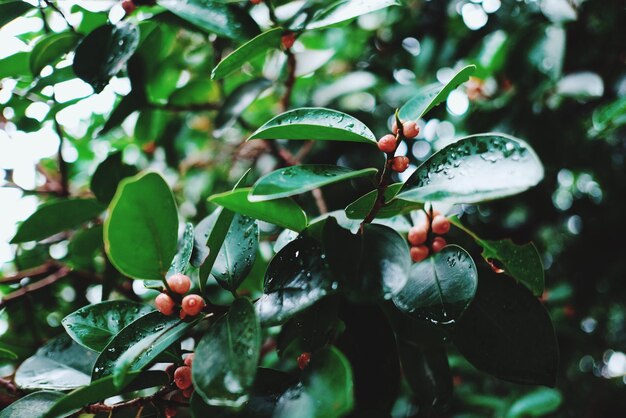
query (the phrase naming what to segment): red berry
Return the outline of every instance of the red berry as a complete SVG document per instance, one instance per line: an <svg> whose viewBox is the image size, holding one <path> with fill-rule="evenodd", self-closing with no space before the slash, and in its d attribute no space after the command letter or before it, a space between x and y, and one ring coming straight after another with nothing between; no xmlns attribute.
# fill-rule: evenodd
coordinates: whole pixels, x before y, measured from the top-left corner
<svg viewBox="0 0 626 418"><path fill-rule="evenodd" d="M450 221L444 216L440 215L436 215L433 219L431 225L432 230L435 234L442 235L448 233L450 229Z"/></svg>
<svg viewBox="0 0 626 418"><path fill-rule="evenodd" d="M199 314L206 305L202 297L198 295L192 294L184 297L181 305L183 310L187 315L191 316L195 316Z"/></svg>
<svg viewBox="0 0 626 418"><path fill-rule="evenodd" d="M447 244L446 240L444 238L440 237L435 237L437 238L434 238L432 243L431 246L433 253L437 253L441 251Z"/></svg>
<svg viewBox="0 0 626 418"><path fill-rule="evenodd" d="M191 281L189 277L181 273L176 273L167 279L167 282L170 289L173 292L181 295L186 293L190 290L191 286Z"/></svg>
<svg viewBox="0 0 626 418"><path fill-rule="evenodd" d="M403 135L407 138L415 138L419 133L419 128L416 123L417 122L411 121L410 121L403 124Z"/></svg>
<svg viewBox="0 0 626 418"><path fill-rule="evenodd" d="M281 40L282 46L286 49L290 49L293 45L295 42L296 36L295 38L295 33L291 32L287 32L282 35Z"/></svg>
<svg viewBox="0 0 626 418"><path fill-rule="evenodd" d="M421 225L412 227L409 231L408 236L408 240L411 245L415 246L423 244L426 241L428 233L428 227L425 223Z"/></svg>
<svg viewBox="0 0 626 418"><path fill-rule="evenodd" d="M182 393L184 397L188 399L191 398L192 395L194 391L194 387L192 386L188 388L183 390Z"/></svg>
<svg viewBox="0 0 626 418"><path fill-rule="evenodd" d="M188 388L192 385L191 370L190 366L182 366L178 367L174 373L174 382L178 388L183 390Z"/></svg>
<svg viewBox="0 0 626 418"><path fill-rule="evenodd" d="M302 370L307 367L309 363L311 358L311 354L307 352L306 352L297 357L297 361L298 367Z"/></svg>
<svg viewBox="0 0 626 418"><path fill-rule="evenodd" d="M168 295L164 293L160 293L155 299L155 303L158 310L163 314L167 316L172 315L174 311L175 303L173 299Z"/></svg>
<svg viewBox="0 0 626 418"><path fill-rule="evenodd" d="M264 0L250 0L250 3L254 4L252 5L257 5L261 3Z"/></svg>
<svg viewBox="0 0 626 418"><path fill-rule="evenodd" d="M132 14L136 9L137 7L133 1L131 0L125 0L123 1L122 1L121 5L123 9L126 13L128 15Z"/></svg>
<svg viewBox="0 0 626 418"><path fill-rule="evenodd" d="M391 153L395 151L396 149L397 144L397 140L395 136L390 134L387 134L379 139L378 144L379 149L384 152L387 153Z"/></svg>
<svg viewBox="0 0 626 418"><path fill-rule="evenodd" d="M397 172L403 172L408 168L409 164L409 159L405 156L398 156L393 159L392 164L392 169Z"/></svg>
<svg viewBox="0 0 626 418"><path fill-rule="evenodd" d="M429 254L429 250L427 246L423 245L417 245L419 246L414 246L410 248L410 255L413 262L420 262L427 258Z"/></svg>
<svg viewBox="0 0 626 418"><path fill-rule="evenodd" d="M194 353L190 353L192 354L187 355L184 360L184 364L187 366L192 367L192 365L194 358Z"/></svg>
<svg viewBox="0 0 626 418"><path fill-rule="evenodd" d="M164 413L166 418L171 418L177 415L177 410L175 407L169 406L165 408Z"/></svg>

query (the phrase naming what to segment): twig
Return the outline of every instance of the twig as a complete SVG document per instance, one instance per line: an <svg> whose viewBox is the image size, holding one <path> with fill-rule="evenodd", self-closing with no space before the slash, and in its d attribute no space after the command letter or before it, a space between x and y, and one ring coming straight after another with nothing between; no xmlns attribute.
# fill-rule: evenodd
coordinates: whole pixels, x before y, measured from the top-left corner
<svg viewBox="0 0 626 418"><path fill-rule="evenodd" d="M72 26L65 15L56 5L52 0L44 0L44 1L48 7L60 14L72 32L76 33L76 29Z"/></svg>
<svg viewBox="0 0 626 418"><path fill-rule="evenodd" d="M60 195L65 197L70 195L69 188L68 167L67 163L64 159L62 154L62 150L64 142L64 136L63 131L61 127L56 118L53 118L56 132L59 137L59 145L57 154L60 177L61 191Z"/></svg>
<svg viewBox="0 0 626 418"><path fill-rule="evenodd" d="M285 81L285 91L281 99L281 106L284 112L290 107L291 101L291 97L296 78L295 76L296 66L296 58L291 49L287 49L285 52L287 56L287 77Z"/></svg>
<svg viewBox="0 0 626 418"><path fill-rule="evenodd" d="M36 276L49 273L61 266L58 263L52 260L50 260L45 263L37 267L32 268L24 270L13 275L2 278L0 278L0 284L9 284L16 283L27 277Z"/></svg>
<svg viewBox="0 0 626 418"><path fill-rule="evenodd" d="M55 283L59 280L67 276L71 273L72 269L66 266L62 266L55 272L46 277L45 278L30 285L25 286L3 297L0 303L0 309L31 293L42 289Z"/></svg>
<svg viewBox="0 0 626 418"><path fill-rule="evenodd" d="M188 403L176 401L174 400L164 399L165 395L173 390L168 386L165 386L151 396L141 397L130 400L112 405L108 405L103 403L97 403L86 406L80 411L73 415L78 416L81 412L84 413L97 414L97 413L117 411L121 409L140 407L156 402L167 405L176 406L188 406Z"/></svg>

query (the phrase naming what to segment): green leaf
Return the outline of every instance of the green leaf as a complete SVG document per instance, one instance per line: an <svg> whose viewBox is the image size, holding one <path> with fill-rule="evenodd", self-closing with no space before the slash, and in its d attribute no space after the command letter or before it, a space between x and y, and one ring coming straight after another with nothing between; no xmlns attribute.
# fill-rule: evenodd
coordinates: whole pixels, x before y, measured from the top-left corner
<svg viewBox="0 0 626 418"><path fill-rule="evenodd" d="M265 273L264 286L264 294L256 303L256 310L262 325L269 326L280 324L296 314L304 310L337 289L337 283L333 281L333 276L325 260L326 256L318 242L310 238L298 238L288 244L279 251L270 262Z"/></svg>
<svg viewBox="0 0 626 418"><path fill-rule="evenodd" d="M255 57L264 53L268 50L274 48L279 48L281 44L281 38L283 31L281 27L277 27L264 32L244 44L220 61L212 71L211 76L212 79L218 80L223 78L235 70L241 69L242 65Z"/></svg>
<svg viewBox="0 0 626 418"><path fill-rule="evenodd" d="M3 360L14 360L18 359L18 355L12 351L4 348L0 348L0 359Z"/></svg>
<svg viewBox="0 0 626 418"><path fill-rule="evenodd" d="M113 375L115 384L119 386L124 382L127 374L131 372L140 370L151 363L155 358L183 336L187 330L194 326L199 319L189 322L184 322L176 316L167 317L156 311L142 316L121 330L101 352L93 368L92 379L96 380L106 376Z"/></svg>
<svg viewBox="0 0 626 418"><path fill-rule="evenodd" d="M259 31L258 27L252 18L245 12L239 8L218 1L204 0L158 0L157 3L179 17L191 23L202 30L232 39L240 40L244 40L256 35Z"/></svg>
<svg viewBox="0 0 626 418"><path fill-rule="evenodd" d="M261 346L261 329L252 304L246 299L235 299L228 313L211 326L199 343L195 351L196 357L192 371L193 384L197 392L208 405L241 406L248 398L247 392L254 380Z"/></svg>
<svg viewBox="0 0 626 418"><path fill-rule="evenodd" d="M70 51L76 44L80 36L72 32L63 32L61 33L53 33L44 37L37 42L30 54L30 68L33 76L38 76L46 65L54 63L66 53Z"/></svg>
<svg viewBox="0 0 626 418"><path fill-rule="evenodd" d="M556 381L559 351L552 323L548 314L542 304L524 287L517 284L507 277L499 277L489 269L482 269L477 292L473 302L458 322L452 334L452 340L463 356L475 367L502 379L518 383L553 386Z"/></svg>
<svg viewBox="0 0 626 418"><path fill-rule="evenodd" d="M94 264L94 256L103 246L103 229L102 225L94 225L93 227L77 231L71 238L68 247L68 255L67 262L80 268L91 268Z"/></svg>
<svg viewBox="0 0 626 418"><path fill-rule="evenodd" d="M161 371L146 371L144 372L135 372L129 375L126 383L133 382L125 386L122 389L115 385L112 376L107 377L94 381L89 385L71 392L56 401L56 402L43 417L46 418L55 418L68 416L71 412L79 409L85 405L91 404L124 393L165 385L169 383L169 376L165 373Z"/></svg>
<svg viewBox="0 0 626 418"><path fill-rule="evenodd" d="M215 128L214 135L218 137L222 136L223 132L234 124L243 113L258 97L262 93L272 85L271 81L264 78L260 78L251 80L240 85L230 94L221 107L219 112L215 119Z"/></svg>
<svg viewBox="0 0 626 418"><path fill-rule="evenodd" d="M0 3L0 28L33 8L34 7L30 4L21 0L10 0Z"/></svg>
<svg viewBox="0 0 626 418"><path fill-rule="evenodd" d="M418 202L437 201L452 204L463 203L470 204L518 194L536 185L543 179L544 171L542 164L532 148L524 141L504 134L490 133L469 136L447 146L429 158L409 177L397 198Z"/></svg>
<svg viewBox="0 0 626 418"><path fill-rule="evenodd" d="M248 199L253 202L269 200L297 195L323 186L350 179L374 175L378 170L373 168L358 170L354 170L347 168L333 165L313 164L311 165L300 165L283 168L272 172L260 178L254 185Z"/></svg>
<svg viewBox="0 0 626 418"><path fill-rule="evenodd" d="M194 229L193 224L187 222L183 236L179 245L179 249L173 260L169 269L166 275L168 277L178 273L182 273L184 274L189 264L192 254L194 246Z"/></svg>
<svg viewBox="0 0 626 418"><path fill-rule="evenodd" d="M206 78L199 78L191 81L187 84L174 92L169 98L169 104L177 106L182 106L214 102L219 100L219 88L218 83Z"/></svg>
<svg viewBox="0 0 626 418"><path fill-rule="evenodd" d="M454 324L467 308L476 293L477 283L477 274L476 267L472 258L464 249L456 245L448 245L441 251L421 262L413 264L405 287L393 297L394 304L402 311L416 318L425 320L438 324Z"/></svg>
<svg viewBox="0 0 626 418"><path fill-rule="evenodd" d="M122 160L122 152L117 151L112 153L103 161L97 167L91 179L90 188L98 200L103 203L108 205L111 201L121 180L127 177L133 176L137 173L137 169L133 166L124 164Z"/></svg>
<svg viewBox="0 0 626 418"><path fill-rule="evenodd" d="M538 388L520 397L514 402L506 413L505 418L514 418L537 417L544 416L556 411L562 403L562 398L561 394L558 390L549 388Z"/></svg>
<svg viewBox="0 0 626 418"><path fill-rule="evenodd" d="M352 409L354 402L352 375L350 364L343 354L333 347L329 347L313 354L310 364L303 373L302 382L286 391L277 401L274 418L290 418L296 416L300 418L338 418L343 416Z"/></svg>
<svg viewBox="0 0 626 418"><path fill-rule="evenodd" d="M104 25L94 30L81 41L76 49L73 65L74 72L80 78L91 85L97 93L102 91L112 77L116 75L125 65L135 51L139 43L139 31L136 25L125 21L115 25Z"/></svg>
<svg viewBox="0 0 626 418"><path fill-rule="evenodd" d="M63 326L71 338L84 347L94 351L101 352L112 339L116 335L124 328L139 318L155 310L151 307L140 303L122 300L117 301L108 301L92 305L86 306L65 317L62 321Z"/></svg>
<svg viewBox="0 0 626 418"><path fill-rule="evenodd" d="M148 172L122 180L109 207L109 214L104 224L105 249L110 260L117 269L125 275L134 279L153 280L163 280L170 264L177 251L178 221L176 205L171 190L163 178L158 173Z"/></svg>
<svg viewBox="0 0 626 418"><path fill-rule="evenodd" d="M195 234L194 253L192 256L192 264L201 268L200 273L201 282L206 281L210 273L228 232L235 215L235 213L225 208L218 208L210 215L204 219L197 225Z"/></svg>
<svg viewBox="0 0 626 418"><path fill-rule="evenodd" d="M0 418L43 418L58 400L64 396L63 392L47 391L37 391L39 392L32 393L14 402L5 408L0 413ZM0 3L0 12L2 9Z"/></svg>
<svg viewBox="0 0 626 418"><path fill-rule="evenodd" d="M447 99L448 95L461 84L468 80L476 69L476 65L468 65L457 72L450 81L443 85L438 83L427 86L400 108L399 113L400 119L404 121L415 120L422 118L431 110L436 106Z"/></svg>
<svg viewBox="0 0 626 418"><path fill-rule="evenodd" d="M138 90L133 89L130 93L122 98L110 114L108 119L102 128L98 133L98 135L103 135L115 128L119 127L129 115L146 105L146 101L145 92L139 92Z"/></svg>
<svg viewBox="0 0 626 418"><path fill-rule="evenodd" d="M367 0L342 0L335 2L323 9L313 17L313 19L307 24L306 29L308 30L325 28L342 22L347 21L362 15L392 6L400 6L399 0L378 0L374 2Z"/></svg>
<svg viewBox="0 0 626 418"><path fill-rule="evenodd" d="M326 108L300 108L285 112L273 118L258 129L249 139L279 139L302 140L326 140L343 141L376 144L376 139L373 133L360 121L347 114Z"/></svg>
<svg viewBox="0 0 626 418"><path fill-rule="evenodd" d="M323 238L328 261L335 275L339 280L342 287L359 300L368 300L389 299L403 288L407 280L411 264L408 245L405 239L394 230L386 226L369 224L364 225L362 233L353 234L337 224L336 218L329 218L324 227Z"/></svg>
<svg viewBox="0 0 626 418"><path fill-rule="evenodd" d="M477 67L474 76L481 79L485 79L499 72L506 63L506 59L511 43L509 37L505 31L501 30L496 30L483 38L479 49L474 60Z"/></svg>
<svg viewBox="0 0 626 418"><path fill-rule="evenodd" d="M30 76L29 65L29 52L16 52L16 53L8 56L0 60L0 79L7 77L15 78L17 79L27 75Z"/></svg>
<svg viewBox="0 0 626 418"><path fill-rule="evenodd" d="M51 340L38 350L35 355L25 360L18 368L15 375L15 384L22 389L29 390L45 389L54 390L68 390L89 384L90 380L89 374L98 353L86 349L76 343L68 336L64 334Z"/></svg>
<svg viewBox="0 0 626 418"><path fill-rule="evenodd" d="M166 128L169 120L169 116L167 112L159 109L143 109L140 113L135 124L134 133L135 140L141 143L145 143L153 141L158 142ZM156 102L152 97L151 102Z"/></svg>
<svg viewBox="0 0 626 418"><path fill-rule="evenodd" d="M544 289L544 271L541 257L537 249L533 243L529 243L522 245L517 245L511 239L497 240L484 240L480 238L462 224L457 217L451 217L450 221L456 226L470 235L475 241L479 245L483 248L482 256L492 267L497 272L504 272L526 286L536 296L542 296ZM497 266L493 264L495 260L498 262Z"/></svg>
<svg viewBox="0 0 626 418"><path fill-rule="evenodd" d="M389 218L423 208L423 204L394 198L401 189L404 183L396 183L389 186L385 191L385 200L386 204L378 211L376 218ZM350 219L363 219L369 214L375 203L378 195L378 190L372 190L347 206L345 209L346 216Z"/></svg>
<svg viewBox="0 0 626 418"><path fill-rule="evenodd" d="M39 241L66 230L74 228L96 217L103 212L105 208L100 203L93 199L87 199L70 198L49 201L39 206L36 211L21 224L19 226L15 235L10 243L20 243L32 241Z"/></svg>
<svg viewBox="0 0 626 418"><path fill-rule="evenodd" d="M286 198L260 202L250 202L247 197L251 190L250 188L243 188L211 196L209 201L235 212L289 229L299 232L306 228L307 222L306 214L293 200Z"/></svg>

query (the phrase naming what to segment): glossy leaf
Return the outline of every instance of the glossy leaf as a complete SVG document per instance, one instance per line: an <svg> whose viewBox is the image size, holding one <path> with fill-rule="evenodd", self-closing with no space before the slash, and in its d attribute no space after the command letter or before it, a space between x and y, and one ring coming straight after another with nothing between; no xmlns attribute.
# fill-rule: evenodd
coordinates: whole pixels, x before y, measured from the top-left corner
<svg viewBox="0 0 626 418"><path fill-rule="evenodd" d="M133 166L122 163L122 152L113 152L103 161L97 167L91 179L90 188L98 200L105 204L109 204L116 192L119 182L125 178L137 174L137 169Z"/></svg>
<svg viewBox="0 0 626 418"><path fill-rule="evenodd" d="M231 127L243 113L258 97L262 93L272 85L271 81L264 78L259 78L244 83L239 86L228 96L220 110L215 120L216 128L213 135L221 136L225 130Z"/></svg>
<svg viewBox="0 0 626 418"><path fill-rule="evenodd" d="M192 257L192 263L201 268L200 273L201 281L206 281L210 273L228 232L235 215L235 213L227 209L219 208L209 216L199 223L196 229L194 249L195 253Z"/></svg>
<svg viewBox="0 0 626 418"><path fill-rule="evenodd" d="M151 363L156 357L184 335L187 330L195 325L197 321L185 322L179 319L177 315L168 317L156 311L142 316L119 332L104 349L98 357L92 372L92 379L96 380L110 375L114 375L114 382L118 387L122 385L128 373L140 370Z"/></svg>
<svg viewBox="0 0 626 418"><path fill-rule="evenodd" d="M0 348L0 360L14 360L18 359L18 355L10 350L4 348Z"/></svg>
<svg viewBox="0 0 626 418"><path fill-rule="evenodd" d="M349 115L334 110L322 108L300 108L285 112L273 118L258 129L249 139L279 139L302 140L326 140L343 141L376 144L376 139L373 133L363 123Z"/></svg>
<svg viewBox="0 0 626 418"><path fill-rule="evenodd" d="M254 185L248 199L254 202L269 200L296 195L327 185L359 177L373 176L377 171L375 168L356 170L333 165L300 165L283 168L272 172L260 178Z"/></svg>
<svg viewBox="0 0 626 418"><path fill-rule="evenodd" d="M0 411L0 418L43 418L58 400L64 396L63 392L49 391L39 391L30 394L19 399Z"/></svg>
<svg viewBox="0 0 626 418"><path fill-rule="evenodd" d="M100 203L93 199L87 199L70 198L49 201L39 206L36 211L21 224L19 226L15 235L10 243L20 243L32 241L39 241L66 230L74 228L96 217L103 212L105 208Z"/></svg>
<svg viewBox="0 0 626 418"><path fill-rule="evenodd" d="M194 386L197 392L208 405L241 406L248 398L247 392L254 380L261 346L261 329L252 304L246 299L236 299L227 314L212 325L198 344L195 353L197 359L192 370L192 377Z"/></svg>
<svg viewBox="0 0 626 418"><path fill-rule="evenodd" d="M30 54L30 68L33 76L38 76L43 68L48 64L52 64L64 54L70 51L78 41L79 35L72 32L62 32L48 35L37 42Z"/></svg>
<svg viewBox="0 0 626 418"><path fill-rule="evenodd" d="M462 224L458 218L453 217L449 219L453 224L467 233L483 248L482 256L492 267L497 272L504 272L526 286L536 296L542 296L544 289L544 271L541 257L537 249L533 243L529 243L522 245L517 245L511 239L497 240L483 240L477 236ZM497 261L497 266L493 263Z"/></svg>
<svg viewBox="0 0 626 418"><path fill-rule="evenodd" d="M250 188L243 188L232 191L210 196L209 201L235 212L289 229L300 232L306 227L307 223L306 215L299 205L296 204L293 200L286 198L260 202L250 202L247 197L251 190Z"/></svg>
<svg viewBox="0 0 626 418"><path fill-rule="evenodd" d="M245 43L238 48L219 62L217 66L212 70L211 79L222 79L234 70L239 70L243 64L273 48L279 48L281 44L281 37L283 32L282 28L278 27L266 31Z"/></svg>
<svg viewBox="0 0 626 418"><path fill-rule="evenodd" d="M127 22L122 22L115 25L104 25L94 30L81 41L76 49L73 64L74 71L77 76L92 86L96 92L102 91L112 77L116 75L125 65L135 51L139 43L139 30L134 24Z"/></svg>
<svg viewBox="0 0 626 418"><path fill-rule="evenodd" d="M562 396L558 390L549 388L537 388L531 392L523 395L517 399L515 401L506 413L504 418L541 417L556 411L562 403Z"/></svg>
<svg viewBox="0 0 626 418"><path fill-rule="evenodd" d="M261 322L265 326L280 324L296 314L306 309L322 298L331 293L337 288L337 284L333 282L333 277L325 259L326 257L318 243L314 240L309 238L299 238L286 245L271 261L266 271L264 283L264 294L256 303L256 310Z"/></svg>
<svg viewBox="0 0 626 418"><path fill-rule="evenodd" d="M99 135L103 135L116 128L119 128L129 115L145 106L147 101L145 96L145 92L132 89L130 93L122 98L110 114L108 119L102 128L98 133Z"/></svg>
<svg viewBox="0 0 626 418"><path fill-rule="evenodd" d="M385 200L386 204L377 212L376 218L388 218L407 213L414 210L422 209L424 204L400 199L393 199L401 189L403 185L402 183L396 183L389 186L385 191ZM362 220L369 214L375 203L378 195L378 190L374 190L369 192L350 204L345 209L346 216L350 219L357 219Z"/></svg>
<svg viewBox="0 0 626 418"><path fill-rule="evenodd" d="M425 87L420 92L401 107L399 111L399 118L404 121L420 119L436 106L447 99L448 95L460 85L468 80L474 72L477 66L473 65L468 65L460 70L445 84L433 84Z"/></svg>
<svg viewBox="0 0 626 418"><path fill-rule="evenodd" d="M311 358L311 362L304 372L301 383L289 389L278 399L273 417L278 418L298 417L303 418L338 418L343 416L352 409L354 401L353 396L352 373L350 364L343 354L336 349L331 347L315 353Z"/></svg>
<svg viewBox="0 0 626 418"><path fill-rule="evenodd" d="M524 141L507 135L496 133L490 133L469 136L447 146L429 158L409 177L397 198L419 202L434 201L452 204L463 203L475 203L509 196L520 193L536 185L543 179L544 171L542 164L532 148Z"/></svg>
<svg viewBox="0 0 626 418"><path fill-rule="evenodd" d="M109 208L109 214L104 224L105 249L112 264L121 272L131 278L147 280L159 280L163 279L177 250L178 220L176 205L172 193L164 179L158 173L148 172L126 179L121 182Z"/></svg>
<svg viewBox="0 0 626 418"><path fill-rule="evenodd" d="M0 59L0 79L7 77L19 78L28 74L29 72L29 52L15 52L17 53L8 56L4 58ZM28 4L20 0L18 1L21 3Z"/></svg>
<svg viewBox="0 0 626 418"><path fill-rule="evenodd" d="M475 299L456 325L451 337L454 343L464 357L477 368L502 379L525 384L537 384L553 386L556 380L559 352L553 326L549 316L542 304L524 287L517 284L511 279L497 275L486 268L480 271L480 279Z"/></svg>
<svg viewBox="0 0 626 418"><path fill-rule="evenodd" d="M92 305L85 306L62 319L62 323L69 336L75 341L86 348L99 352L101 352L111 340L116 335L124 328L132 322L154 310L153 308L147 305L130 301L121 300L117 301L107 301Z"/></svg>
<svg viewBox="0 0 626 418"><path fill-rule="evenodd" d="M165 385L169 383L169 376L165 373L161 371L148 371L144 372L135 372L129 375L127 381L132 383L126 385L121 389L115 385L112 376L107 377L94 381L89 385L69 393L56 401L49 410L43 417L50 418L64 417L71 412L79 409L85 405L91 404L124 393Z"/></svg>
<svg viewBox="0 0 626 418"><path fill-rule="evenodd" d="M413 264L405 287L393 297L394 304L402 311L416 318L426 320L438 324L451 324L458 320L472 300L476 292L477 284L477 271L473 259L465 250L456 245L448 245L441 251L421 262Z"/></svg>
<svg viewBox="0 0 626 418"><path fill-rule="evenodd" d="M347 21L359 16L395 5L400 5L399 0L378 0L374 2L367 0L341 0L333 3L328 6L315 15L311 21L307 24L306 29L310 30L315 29L322 29L342 22Z"/></svg>
<svg viewBox="0 0 626 418"><path fill-rule="evenodd" d="M7 0L0 3L0 28L33 8L34 7L30 4L21 0Z"/></svg>
<svg viewBox="0 0 626 418"><path fill-rule="evenodd" d="M29 390L45 389L54 390L68 390L89 384L90 380L89 374L98 353L86 349L76 343L66 334L51 340L37 351L35 355L25 360L18 368L15 375L15 384L22 389Z"/></svg>
<svg viewBox="0 0 626 418"><path fill-rule="evenodd" d="M158 0L157 3L179 17L191 23L202 30L232 39L248 39L258 33L258 28L255 22L245 13L239 9L219 1L203 0Z"/></svg>
<svg viewBox="0 0 626 418"><path fill-rule="evenodd" d="M174 274L181 273L185 273L186 270L189 264L194 246L194 231L193 224L187 222L181 241L179 245L179 249L172 262L166 276L169 277Z"/></svg>

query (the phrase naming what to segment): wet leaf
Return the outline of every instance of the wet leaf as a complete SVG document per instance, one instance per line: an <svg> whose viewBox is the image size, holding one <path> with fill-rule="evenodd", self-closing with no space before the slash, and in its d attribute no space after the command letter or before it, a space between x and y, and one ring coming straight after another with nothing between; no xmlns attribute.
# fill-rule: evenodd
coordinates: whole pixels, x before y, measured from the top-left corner
<svg viewBox="0 0 626 418"><path fill-rule="evenodd" d="M518 194L536 185L543 179L544 171L542 164L532 148L524 141L507 135L496 133L469 136L447 146L429 158L409 177L397 198L418 202L435 201L452 204L465 203L476 203Z"/></svg>
<svg viewBox="0 0 626 418"><path fill-rule="evenodd" d="M0 3L0 28L33 8L34 7L30 4L21 0L7 0Z"/></svg>
<svg viewBox="0 0 626 418"><path fill-rule="evenodd" d="M58 400L64 396L63 392L49 391L37 391L39 392L32 393L19 399L0 411L0 418L43 418L50 409Z"/></svg>
<svg viewBox="0 0 626 418"><path fill-rule="evenodd" d="M133 166L123 163L122 158L122 152L113 152L103 161L97 167L91 179L90 188L98 200L103 203L108 205L114 196L120 181L127 177L133 176L137 173L137 169Z"/></svg>
<svg viewBox="0 0 626 418"><path fill-rule="evenodd" d="M389 186L385 191L385 200L386 204L378 211L376 218L389 218L423 208L423 204L421 203L394 198L401 189L403 185L402 183L396 183ZM362 220L369 214L375 203L378 195L378 190L374 190L362 196L345 208L345 212L348 218Z"/></svg>
<svg viewBox="0 0 626 418"><path fill-rule="evenodd" d="M194 231L193 224L187 222L183 236L181 240L177 254L176 254L166 275L168 278L173 275L178 273L182 273L184 274L190 262L194 245Z"/></svg>
<svg viewBox="0 0 626 418"><path fill-rule="evenodd" d="M393 297L394 304L402 311L416 318L426 320L436 324L450 324L455 323L467 308L475 295L478 281L476 267L472 258L464 249L456 245L448 245L441 251L418 263L413 264L405 287Z"/></svg>
<svg viewBox="0 0 626 418"><path fill-rule="evenodd" d="M514 402L506 413L504 418L542 417L549 414L557 410L561 404L563 399L561 394L558 390L549 388L538 388L528 393L523 395Z"/></svg>
<svg viewBox="0 0 626 418"><path fill-rule="evenodd" d="M233 126L233 125L243 113L258 97L262 93L272 85L271 81L264 78L259 78L244 83L239 86L228 96L220 110L215 120L215 128L214 135L218 137L222 135L224 131Z"/></svg>
<svg viewBox="0 0 626 418"><path fill-rule="evenodd" d="M33 76L38 76L46 65L53 64L65 54L71 50L76 44L81 37L73 32L62 32L60 33L53 33L45 36L38 41L33 48L30 54L30 68Z"/></svg>
<svg viewBox="0 0 626 418"><path fill-rule="evenodd" d="M367 0L344 0L340 1L336 1L318 12L306 27L308 30L325 28L336 24L350 20L356 17L395 5L399 7L400 3L398 0L378 0L374 2Z"/></svg>

